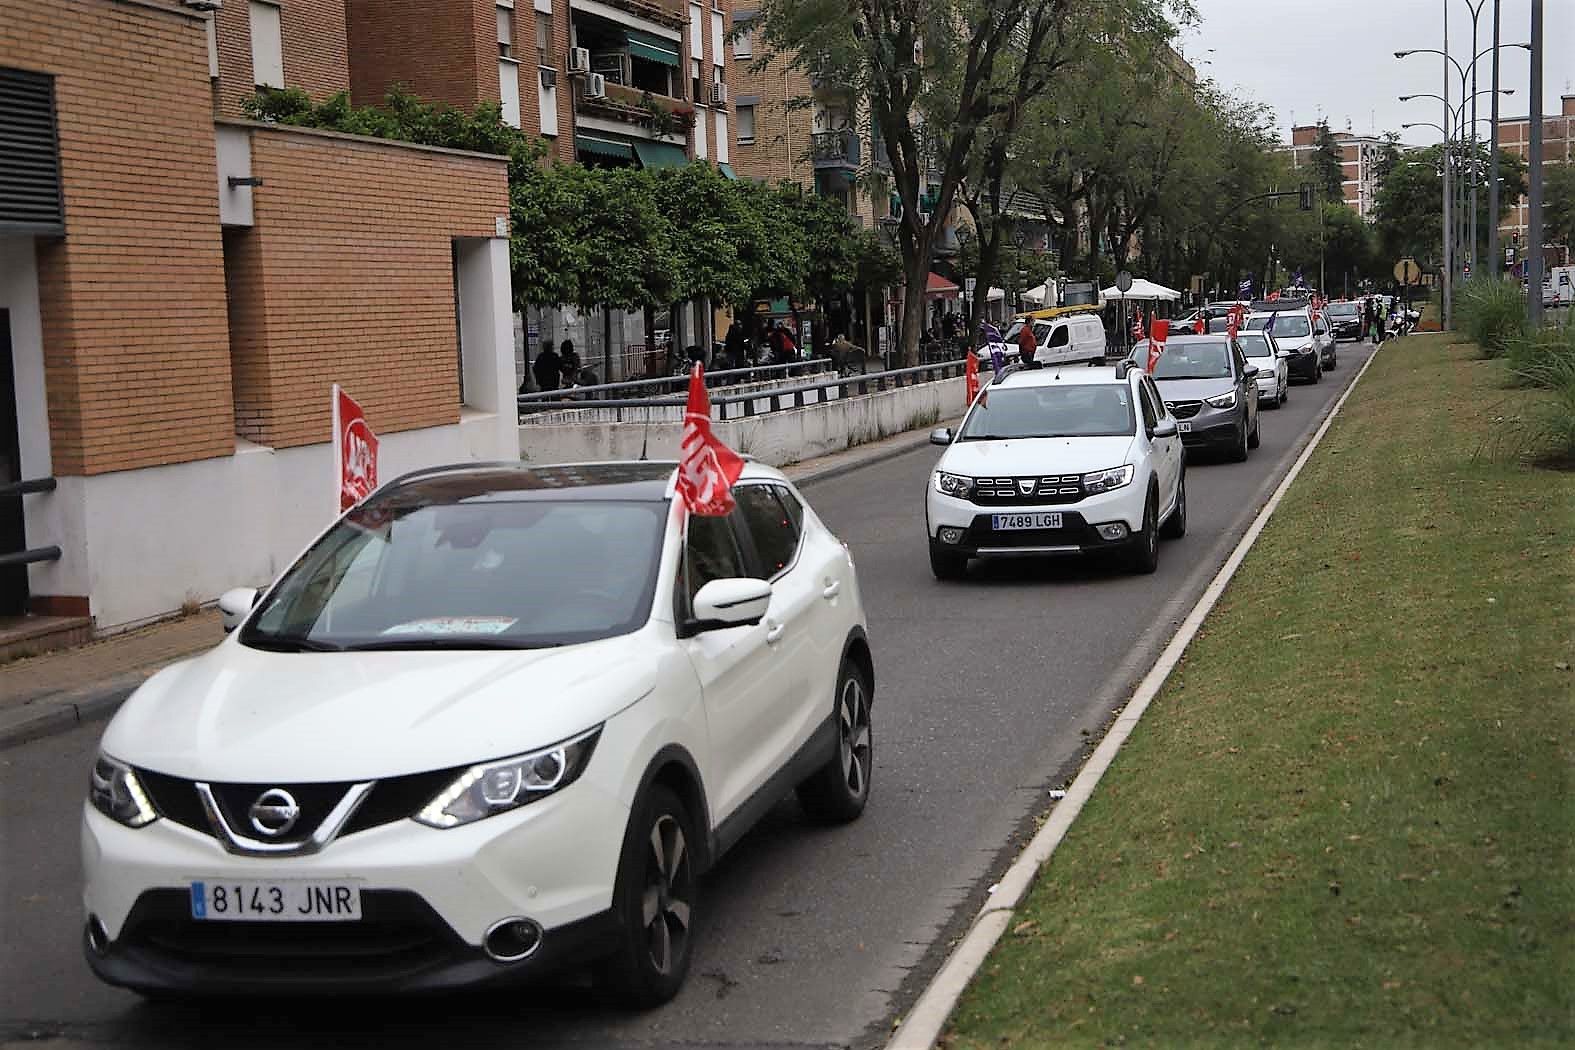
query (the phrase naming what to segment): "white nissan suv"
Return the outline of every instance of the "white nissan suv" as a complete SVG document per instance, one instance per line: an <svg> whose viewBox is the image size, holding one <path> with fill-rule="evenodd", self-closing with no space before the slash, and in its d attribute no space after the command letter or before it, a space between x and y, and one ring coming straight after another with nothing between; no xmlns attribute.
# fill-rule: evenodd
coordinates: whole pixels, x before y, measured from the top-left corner
<svg viewBox="0 0 1575 1050"><path fill-rule="evenodd" d="M1015 369L980 392L955 435L945 427L931 434L932 443L945 446L926 493L926 520L932 572L942 580L963 576L970 559L1124 551L1134 571L1151 572L1157 567L1159 535L1180 537L1186 530L1185 458L1177 426L1148 376L1126 362L1114 369Z"/></svg>
<svg viewBox="0 0 1575 1050"><path fill-rule="evenodd" d="M150 994L410 992L510 982L588 962L626 1003L648 1007L670 998L685 978L699 915L698 876L786 793L795 790L811 818L835 823L859 816L871 789L873 667L852 556L778 471L747 464L731 517L688 517L673 494L674 464L607 463L574 466L472 465L422 471L389 484L332 525L266 593L229 592L220 603L233 632L210 652L157 673L124 704L105 731L82 818L86 959L100 978Z"/></svg>

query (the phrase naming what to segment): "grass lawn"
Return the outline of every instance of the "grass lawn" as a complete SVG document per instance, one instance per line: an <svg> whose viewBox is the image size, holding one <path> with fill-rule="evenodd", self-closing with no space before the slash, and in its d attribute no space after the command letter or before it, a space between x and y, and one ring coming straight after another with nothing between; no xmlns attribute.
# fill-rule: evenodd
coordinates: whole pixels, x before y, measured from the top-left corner
<svg viewBox="0 0 1575 1050"><path fill-rule="evenodd" d="M1493 437L1536 394L1506 389L1502 366L1443 336L1413 336L1382 351L1269 525L1183 662L1147 713L953 1015L948 1048L1125 1046L1492 1047L1575 1045L1575 547L1575 474L1533 470Z"/></svg>

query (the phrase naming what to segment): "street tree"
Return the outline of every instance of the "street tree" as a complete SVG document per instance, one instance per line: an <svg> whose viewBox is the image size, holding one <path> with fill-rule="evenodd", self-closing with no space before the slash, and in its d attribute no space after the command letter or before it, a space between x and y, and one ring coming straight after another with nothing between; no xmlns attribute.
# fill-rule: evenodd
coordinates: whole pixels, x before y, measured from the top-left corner
<svg viewBox="0 0 1575 1050"><path fill-rule="evenodd" d="M772 51L791 56L791 66L847 86L851 97L865 100L873 132L884 144L891 166L890 178L902 208L896 234L904 265L904 305L900 345L905 361L916 363L929 265L942 228L950 222L958 190L984 127L1009 139L1021 125L1027 102L1048 90L1061 61L1059 47L1074 0L861 0L854 4L817 0L764 0L762 11L763 38Z"/></svg>
<svg viewBox="0 0 1575 1050"><path fill-rule="evenodd" d="M1544 166L1543 195L1544 239L1551 243L1561 243L1567 246L1575 246L1575 164L1565 163Z"/></svg>
<svg viewBox="0 0 1575 1050"><path fill-rule="evenodd" d="M1345 180L1341 147L1325 119L1321 120L1317 126L1314 152L1311 158L1310 166L1317 186L1322 190L1325 199L1338 200L1343 198L1343 184Z"/></svg>
<svg viewBox="0 0 1575 1050"><path fill-rule="evenodd" d="M1415 258L1426 269L1437 270L1442 264L1442 146L1437 145L1403 155L1380 186L1376 201L1375 230L1383 253L1390 262L1406 256ZM1500 216L1489 217L1487 185L1489 153L1484 145L1476 164L1483 176L1478 188L1478 229L1485 232L1488 222L1500 220L1527 191L1526 162L1514 153L1499 150L1500 195Z"/></svg>

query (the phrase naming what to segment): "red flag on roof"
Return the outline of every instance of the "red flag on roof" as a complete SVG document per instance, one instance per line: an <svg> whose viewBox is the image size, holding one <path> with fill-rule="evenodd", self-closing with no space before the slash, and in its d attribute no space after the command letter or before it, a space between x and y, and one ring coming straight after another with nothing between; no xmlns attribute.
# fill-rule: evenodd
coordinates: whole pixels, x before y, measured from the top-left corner
<svg viewBox="0 0 1575 1050"><path fill-rule="evenodd" d="M703 366L697 362L691 373L680 444L680 457L676 489L682 503L692 513L704 516L725 516L735 507L730 488L742 472L744 462L741 457L717 438L712 433L708 392L703 379Z"/></svg>

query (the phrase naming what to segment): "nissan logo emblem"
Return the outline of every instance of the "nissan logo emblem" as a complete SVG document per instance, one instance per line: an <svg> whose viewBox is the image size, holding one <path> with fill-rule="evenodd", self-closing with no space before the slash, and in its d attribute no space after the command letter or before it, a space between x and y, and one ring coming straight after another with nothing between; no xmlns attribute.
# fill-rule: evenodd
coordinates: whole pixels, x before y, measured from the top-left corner
<svg viewBox="0 0 1575 1050"><path fill-rule="evenodd" d="M300 808L291 794L283 789L274 788L266 791L253 803L248 812L251 825L260 834L272 838L287 834L294 826L300 815Z"/></svg>

